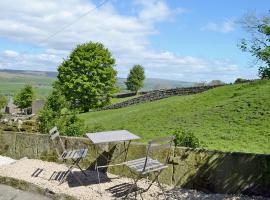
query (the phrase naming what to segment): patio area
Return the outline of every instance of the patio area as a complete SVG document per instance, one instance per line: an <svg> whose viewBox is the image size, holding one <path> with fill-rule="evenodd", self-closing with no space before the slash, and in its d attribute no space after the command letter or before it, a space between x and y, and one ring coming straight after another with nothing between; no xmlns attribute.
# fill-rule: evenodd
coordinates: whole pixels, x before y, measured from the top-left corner
<svg viewBox="0 0 270 200"><path fill-rule="evenodd" d="M67 181L60 185L59 184L59 180L66 169L66 165L25 158L14 162L8 162L5 164L0 165L0 176L13 178L17 180L22 180L31 183L52 193L61 194L65 194L73 197L76 199L80 199L84 200L89 199L116 199L125 197L127 189L132 182L132 179L121 177L120 178L114 175L110 174L105 175L101 173L101 182L99 185L96 172L86 170L87 176L86 178L80 171L75 169L74 172L83 182L84 186L81 186L72 175L68 176ZM264 198L256 197L239 196L216 194L205 194L194 190L176 189L166 186L167 194L166 198L169 199L238 199L245 199L249 200L254 199L262 199ZM142 198L139 194L136 199L163 199L165 198L158 187L155 185L151 187L149 191L142 194ZM138 184L139 190L147 188L148 184L148 180L143 179ZM136 193L132 192L129 197L134 199Z"/></svg>

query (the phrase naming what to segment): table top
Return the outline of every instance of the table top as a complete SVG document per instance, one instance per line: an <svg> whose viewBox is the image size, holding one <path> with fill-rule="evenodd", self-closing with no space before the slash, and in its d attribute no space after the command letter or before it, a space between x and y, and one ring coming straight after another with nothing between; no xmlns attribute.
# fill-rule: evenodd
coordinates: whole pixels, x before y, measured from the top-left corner
<svg viewBox="0 0 270 200"><path fill-rule="evenodd" d="M140 139L140 137L129 132L130 131L124 130L117 130L115 131L109 131L93 133L86 133L86 135L94 144L98 144L114 142L128 141L133 140Z"/></svg>

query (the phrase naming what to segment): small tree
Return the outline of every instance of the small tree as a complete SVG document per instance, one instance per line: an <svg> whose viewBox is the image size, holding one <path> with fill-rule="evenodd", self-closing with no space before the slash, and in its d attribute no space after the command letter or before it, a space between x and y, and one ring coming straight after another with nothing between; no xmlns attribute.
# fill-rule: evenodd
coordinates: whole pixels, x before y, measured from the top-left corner
<svg viewBox="0 0 270 200"><path fill-rule="evenodd" d="M129 74L125 83L128 90L138 93L139 89L141 89L143 87L145 78L144 72L144 68L140 65L134 65L132 69L131 69Z"/></svg>
<svg viewBox="0 0 270 200"><path fill-rule="evenodd" d="M243 26L243 27L250 35L250 37L246 39L242 39L241 43L240 43L239 47L242 51L251 53L251 54L255 59L256 57L256 62L260 61L261 66L259 67L259 71L258 73L260 78L263 79L270 79L270 15L265 15L261 17L257 17L257 16L253 14L249 14L245 16L244 16L241 22Z"/></svg>
<svg viewBox="0 0 270 200"><path fill-rule="evenodd" d="M200 146L198 138L192 133L192 132L184 130L185 129L179 128L175 130L171 133L175 136L174 142L175 146L180 146L185 147L196 148Z"/></svg>
<svg viewBox="0 0 270 200"><path fill-rule="evenodd" d="M0 119L2 116L1 109L2 109L6 106L8 101L6 97L0 94Z"/></svg>
<svg viewBox="0 0 270 200"><path fill-rule="evenodd" d="M117 72L114 69L115 61L111 54L109 50L100 43L89 42L84 44L79 45L73 50L68 59L63 62L58 68L58 79L61 90L66 99L71 102L72 108L77 108L85 112L89 111L89 109L101 107L105 105L109 104L111 98L116 89L115 85L116 83L116 76Z"/></svg>
<svg viewBox="0 0 270 200"><path fill-rule="evenodd" d="M14 100L15 105L17 105L21 110L25 108L31 107L34 96L34 92L32 86L32 85L27 84L29 85L26 85L15 95Z"/></svg>
<svg viewBox="0 0 270 200"><path fill-rule="evenodd" d="M0 94L0 110L4 108L7 104L8 101L6 97L5 96Z"/></svg>

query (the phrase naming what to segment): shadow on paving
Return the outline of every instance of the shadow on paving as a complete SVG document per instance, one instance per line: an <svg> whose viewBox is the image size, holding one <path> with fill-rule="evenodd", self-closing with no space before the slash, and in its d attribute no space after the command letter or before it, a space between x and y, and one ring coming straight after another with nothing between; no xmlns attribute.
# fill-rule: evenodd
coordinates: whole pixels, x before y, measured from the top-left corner
<svg viewBox="0 0 270 200"><path fill-rule="evenodd" d="M129 190L132 185L133 184L125 183L121 183L123 184L116 185L105 190L111 193L113 197L119 198L127 196L128 192L129 193L128 197L134 197L135 195L135 199L139 193L139 195L142 194L144 191L144 189L139 187L135 188L133 188L130 192Z"/></svg>

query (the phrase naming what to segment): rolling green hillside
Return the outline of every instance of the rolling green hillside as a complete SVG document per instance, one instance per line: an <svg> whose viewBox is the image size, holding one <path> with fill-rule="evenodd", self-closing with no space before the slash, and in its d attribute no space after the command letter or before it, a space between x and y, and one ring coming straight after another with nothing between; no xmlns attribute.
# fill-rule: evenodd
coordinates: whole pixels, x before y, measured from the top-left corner
<svg viewBox="0 0 270 200"><path fill-rule="evenodd" d="M142 141L146 141L157 136L165 135L175 128L180 127L191 130L199 138L202 147L219 150L264 153L270 153L270 81L256 81L256 82L234 85L229 85L213 89L200 94L185 96L172 97L165 99L153 102L136 105L120 109L85 113L79 116L85 120L89 132L104 130L126 129L142 137Z"/></svg>

